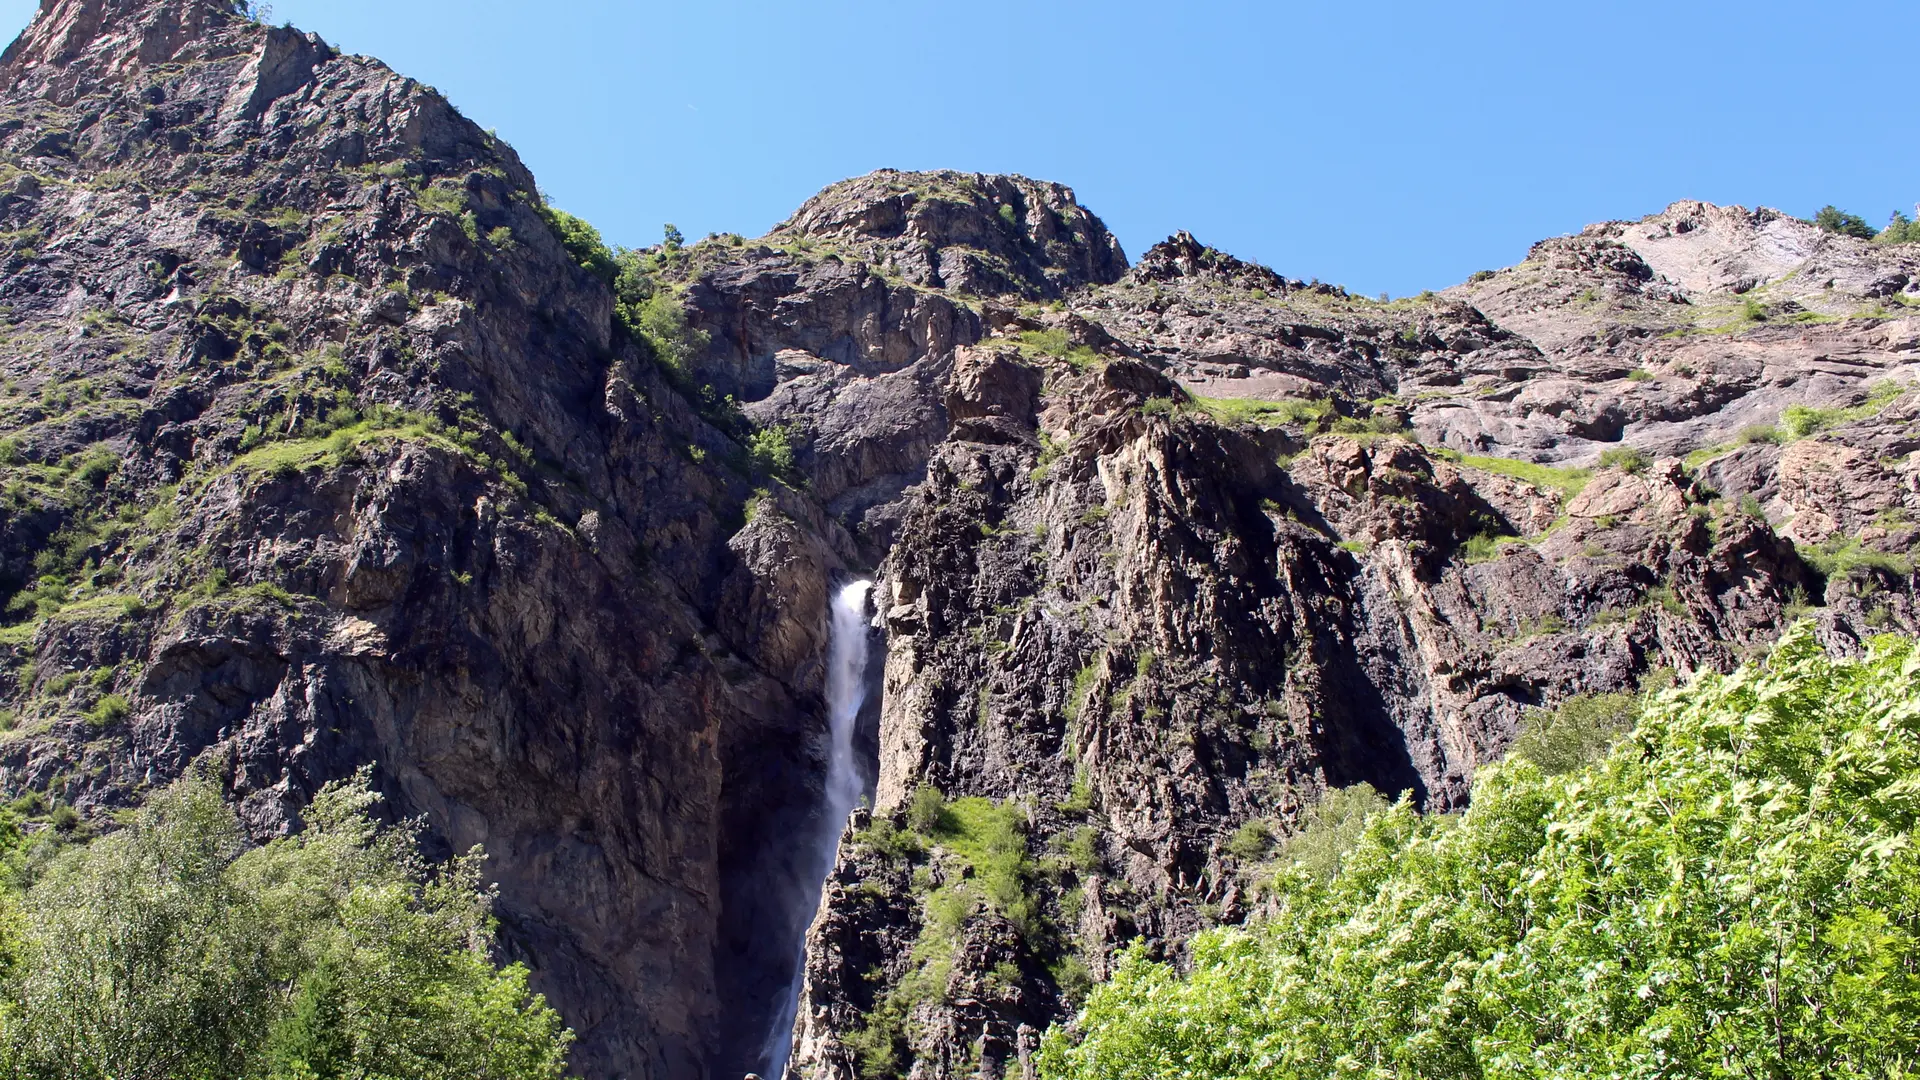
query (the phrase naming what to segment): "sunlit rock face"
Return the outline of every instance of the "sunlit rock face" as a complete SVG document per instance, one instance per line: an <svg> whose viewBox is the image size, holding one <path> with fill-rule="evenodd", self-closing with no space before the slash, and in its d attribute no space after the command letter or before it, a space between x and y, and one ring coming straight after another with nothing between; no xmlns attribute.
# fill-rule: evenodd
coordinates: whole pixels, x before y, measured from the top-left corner
<svg viewBox="0 0 1920 1080"><path fill-rule="evenodd" d="M853 1076L862 1061L918 1077L1012 1074L1125 941L1176 954L1195 930L1256 913L1246 882L1261 846L1325 788L1363 782L1450 810L1532 707L1630 685L1659 668L1726 667L1808 612L1831 643L1914 622L1908 553L1916 495L1911 251L1832 236L1778 214L1693 203L1541 243L1519 264L1438 294L1384 303L1238 261L1182 233L1128 265L1116 241L1066 187L1014 177L885 171L832 186L761 240L724 237L639 254L651 290L676 296L689 330L685 362L670 365L559 235L518 157L426 87L296 30L261 27L212 2L49 1L0 70L0 586L9 612L0 639L0 785L64 798L98 826L199 759L213 765L259 838L295 828L310 794L368 762L395 812L421 818L441 854L484 843L499 890L500 940L580 1034L574 1065L584 1077L728 1077L766 1066L805 946L791 1075ZM877 631L845 749L874 800L837 854L810 930L775 883L819 873L810 824L832 819L831 598L869 574ZM960 804L913 839L915 792L932 785Z"/></svg>

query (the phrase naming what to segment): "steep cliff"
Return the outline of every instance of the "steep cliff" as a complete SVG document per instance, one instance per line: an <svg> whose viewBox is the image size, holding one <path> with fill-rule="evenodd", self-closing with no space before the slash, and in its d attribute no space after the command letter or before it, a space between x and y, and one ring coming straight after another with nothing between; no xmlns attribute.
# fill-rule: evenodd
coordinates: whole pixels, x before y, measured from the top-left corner
<svg viewBox="0 0 1920 1080"><path fill-rule="evenodd" d="M4 141L5 509L0 512L0 572L8 607L0 767L7 789L48 792L97 826L198 757L213 756L260 836L292 827L311 793L367 761L401 814L424 814L444 851L485 843L499 883L504 948L531 961L537 982L581 1034L575 1065L593 1076L701 1076L716 1068L739 1010L781 994L792 958L763 940L759 882L784 874L783 822L806 817L815 801L826 580L853 552L843 536L770 511L743 528L756 478L742 465L741 424L672 384L643 345L614 327L612 290L562 245L523 165L430 89L296 31L255 25L214 0L50 0L5 58L0 134Z"/></svg>
<svg viewBox="0 0 1920 1080"><path fill-rule="evenodd" d="M1736 660L1804 613L1835 643L1914 620L1916 258L1764 212L1689 203L1538 244L1524 262L1439 294L1382 303L1239 261L1181 233L1129 265L1117 242L1067 188L1015 177L885 171L828 188L771 233L614 254L543 201L519 160L430 89L294 30L257 25L220 0L47 0L0 70L0 462L1 786L78 808L44 827L95 828L200 757L212 758L257 836L291 830L317 787L368 762L397 812L423 816L442 852L484 842L500 889L501 940L581 1035L574 1063L586 1077L724 1077L767 1066L764 1039L807 940L793 1076L1008 1074L1127 939L1174 953L1195 929L1253 913L1249 871L1325 789L1364 782L1438 810L1459 806L1475 766L1503 752L1529 708ZM828 591L854 573L876 575L876 667L859 743L874 786L818 906L795 840L820 812Z"/></svg>
<svg viewBox="0 0 1920 1080"><path fill-rule="evenodd" d="M882 571L881 612L889 636L873 816L849 837L811 937L794 1076L1024 1074L1039 1031L1069 1014L1075 991L1135 936L1173 953L1199 927L1246 918L1262 856L1324 789L1364 782L1437 811L1459 806L1475 766L1503 753L1530 709L1704 668L1727 668L1806 614L1837 644L1912 621L1916 321L1911 252L1833 236L1776 213L1680 204L1640 223L1613 223L1538 245L1525 263L1442 294L1380 303L1241 263L1182 234L1150 251L1120 282L1078 290L1050 309L1007 299L981 303L986 337L956 351L943 388L950 430L906 500Z"/></svg>

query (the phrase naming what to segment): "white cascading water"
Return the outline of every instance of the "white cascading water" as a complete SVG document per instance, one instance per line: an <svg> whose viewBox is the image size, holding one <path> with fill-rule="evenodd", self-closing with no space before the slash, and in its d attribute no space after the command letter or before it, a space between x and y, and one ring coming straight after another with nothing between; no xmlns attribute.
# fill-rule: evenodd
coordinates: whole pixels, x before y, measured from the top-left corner
<svg viewBox="0 0 1920 1080"><path fill-rule="evenodd" d="M864 783L855 765L853 743L855 726L865 699L869 640L867 601L873 583L857 580L841 588L832 601L829 652L825 691L829 720L828 760L822 802L815 835L807 839L815 854L807 919L818 906L821 889L836 860L838 844L849 816L863 795ZM770 1032L764 1056L768 1064L764 1076L776 1080L785 1073L804 975L804 939L790 990Z"/></svg>

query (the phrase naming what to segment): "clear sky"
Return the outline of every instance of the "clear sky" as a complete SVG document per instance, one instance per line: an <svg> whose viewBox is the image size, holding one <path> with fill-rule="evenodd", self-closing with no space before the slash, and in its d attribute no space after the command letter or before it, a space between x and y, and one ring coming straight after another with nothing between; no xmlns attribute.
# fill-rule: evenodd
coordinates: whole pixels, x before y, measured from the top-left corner
<svg viewBox="0 0 1920 1080"><path fill-rule="evenodd" d="M1584 2L1265 2L1161 1L700 0L674 4L613 0L275 0L274 15L440 88L471 118L511 141L556 203L597 223L613 243L650 244L669 220L688 234L764 232L825 183L880 167L1009 171L1066 183L1119 235L1131 259L1176 229L1290 275L1400 296L1522 259L1531 241L1613 217L1640 217L1680 198L1776 207L1805 216L1831 201L1877 224L1920 199L1920 139L1913 134L1913 0ZM34 0L0 0L5 31L26 23Z"/></svg>

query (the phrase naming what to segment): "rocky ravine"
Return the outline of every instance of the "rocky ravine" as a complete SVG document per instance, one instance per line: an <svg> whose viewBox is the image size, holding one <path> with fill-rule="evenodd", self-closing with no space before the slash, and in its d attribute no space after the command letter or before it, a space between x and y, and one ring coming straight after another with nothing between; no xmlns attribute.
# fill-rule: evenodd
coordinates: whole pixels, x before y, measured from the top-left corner
<svg viewBox="0 0 1920 1080"><path fill-rule="evenodd" d="M827 591L841 577L873 572L884 650L863 738L875 785L809 930L793 1076L1007 1076L1126 940L1174 952L1195 929L1248 916L1260 850L1326 788L1364 781L1438 809L1459 806L1475 766L1503 752L1528 708L1632 684L1653 670L1727 666L1803 612L1841 644L1878 627L1911 627L1915 480L1916 253L1825 234L1781 214L1689 203L1538 244L1523 263L1440 293L1382 304L1240 262L1181 234L1132 263L1068 189L1015 177L881 172L829 188L763 239L724 237L638 253L618 273L541 201L518 158L425 87L305 34L251 24L219 0L47 0L0 70L2 587L0 784L66 801L93 827L200 758L213 760L259 836L294 827L309 793L369 760L398 812L423 815L443 851L484 843L500 886L501 939L581 1034L575 1065L587 1077L728 1077L756 1067L812 901L790 843L818 805ZM910 808L928 787L960 802L922 837Z"/></svg>

